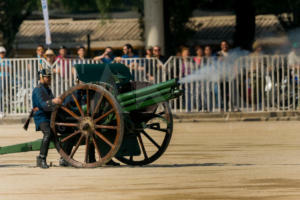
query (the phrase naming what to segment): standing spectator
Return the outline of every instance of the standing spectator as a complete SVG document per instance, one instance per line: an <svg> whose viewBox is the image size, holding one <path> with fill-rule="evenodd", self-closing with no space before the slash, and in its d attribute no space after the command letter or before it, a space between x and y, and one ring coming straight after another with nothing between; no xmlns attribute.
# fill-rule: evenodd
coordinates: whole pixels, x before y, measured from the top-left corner
<svg viewBox="0 0 300 200"><path fill-rule="evenodd" d="M67 57L67 48L64 46L60 46L59 51L59 55L57 56L57 60L65 60Z"/></svg>
<svg viewBox="0 0 300 200"><path fill-rule="evenodd" d="M52 49L48 49L47 51L46 49L45 55L46 61L51 65L53 65L55 61L55 54L53 50Z"/></svg>
<svg viewBox="0 0 300 200"><path fill-rule="evenodd" d="M196 55L193 59L197 66L201 66L200 65L203 59L203 50L201 46L197 45L195 48Z"/></svg>
<svg viewBox="0 0 300 200"><path fill-rule="evenodd" d="M59 54L56 58L58 66L57 70L55 71L61 75L61 77L65 77L68 73L70 69L69 68L67 57L67 50L65 46L61 46L59 49Z"/></svg>
<svg viewBox="0 0 300 200"><path fill-rule="evenodd" d="M133 48L131 44L125 44L123 48L123 53L122 58L137 58L138 56L134 54L134 52Z"/></svg>
<svg viewBox="0 0 300 200"><path fill-rule="evenodd" d="M106 63L108 64L114 61L115 56L114 56L112 47L106 47L104 53L102 55L94 57L93 59L97 61L103 61L101 62Z"/></svg>
<svg viewBox="0 0 300 200"><path fill-rule="evenodd" d="M154 70L153 71L154 73L158 72L158 70L163 70L163 65L166 61L166 58L161 54L161 50L160 46L157 45L153 47L153 58L154 58L158 59L154 61L155 63L154 67L155 66L156 66ZM160 74L158 78L158 82L160 80L161 82L162 78L162 73L158 73ZM159 60L160 62L156 61ZM173 75L172 73L171 77Z"/></svg>
<svg viewBox="0 0 300 200"><path fill-rule="evenodd" d="M191 60L189 59L190 53L190 52L189 48L185 47L183 47L181 51L182 63L181 69L182 71L182 77L183 77L188 74L190 73L191 69L190 62Z"/></svg>
<svg viewBox="0 0 300 200"><path fill-rule="evenodd" d="M71 83L69 82L72 81L72 76L74 73L74 68L72 68L72 63L70 62L69 61L67 57L67 49L65 46L61 46L59 49L59 54L56 58L56 68L55 73L56 71L55 81L58 82L58 93L61 93L68 89L68 88Z"/></svg>
<svg viewBox="0 0 300 200"><path fill-rule="evenodd" d="M150 45L146 50L146 55L144 56L148 59L152 58L153 56L153 49Z"/></svg>
<svg viewBox="0 0 300 200"><path fill-rule="evenodd" d="M300 77L299 78L300 70L300 47L298 42L294 42L292 45L292 48L289 54L288 55L288 65L290 70L290 74L291 83L293 83L294 82L296 86L292 94L294 93L294 95L299 91ZM296 109L299 109L299 105L298 108Z"/></svg>
<svg viewBox="0 0 300 200"><path fill-rule="evenodd" d="M224 58L228 57L229 53L229 46L228 42L224 40L224 41L221 42L220 47L221 49L217 54L218 57L221 58L223 57Z"/></svg>
<svg viewBox="0 0 300 200"><path fill-rule="evenodd" d="M253 53L251 53L251 56L258 56L263 55L263 50L262 45L256 42L253 44Z"/></svg>
<svg viewBox="0 0 300 200"><path fill-rule="evenodd" d="M259 56L263 55L263 50L261 44L260 44L256 42L253 44L253 52L249 55L253 58L250 60L252 60L251 64L252 64L251 68L248 74L248 77L250 77L248 81L249 82L244 84L249 87L248 88L248 94L249 100L254 108L262 108L262 88L265 89L264 85L265 83L264 82L267 77L267 75L263 75L262 76L261 71L263 67L268 73L266 63L267 63L265 59ZM244 77L244 80L246 80L246 77ZM246 72L243 73L246 74Z"/></svg>
<svg viewBox="0 0 300 200"><path fill-rule="evenodd" d="M38 45L36 49L36 57L39 58L39 64L42 64L42 59L44 56L44 46L42 45Z"/></svg>
<svg viewBox="0 0 300 200"><path fill-rule="evenodd" d="M179 60L179 76L183 77L191 73L191 59L189 58L190 54L190 52L189 48L185 47L184 46L181 50L181 60ZM191 111L192 107L191 100L193 98L191 92L191 84L187 83L184 85L183 86L184 94L183 99L184 107L189 111ZM195 92L195 87L193 87L193 91ZM181 69L181 73L180 71Z"/></svg>
<svg viewBox="0 0 300 200"><path fill-rule="evenodd" d="M292 48L289 54L288 55L288 64L290 67L294 67L299 68L300 64L300 47L298 43L296 41L294 44L293 42Z"/></svg>
<svg viewBox="0 0 300 200"><path fill-rule="evenodd" d="M166 58L162 55L161 54L161 50L160 46L157 45L153 47L153 56L158 59L164 64L166 62Z"/></svg>
<svg viewBox="0 0 300 200"><path fill-rule="evenodd" d="M215 65L216 57L213 55L211 46L208 45L204 47L204 52L203 61L204 65L212 65L212 67L216 67L213 65Z"/></svg>
<svg viewBox="0 0 300 200"><path fill-rule="evenodd" d="M220 85L221 106L223 109L226 105L226 110L228 109L229 105L228 106L229 100L229 83L227 79L226 81L226 77L223 77L223 81L222 79ZM220 61L224 61L229 55L229 46L228 42L224 40L224 41L221 42L220 46L221 50L218 52L217 53L218 58ZM225 69L218 68L218 70L221 70L221 72ZM224 63L221 64L224 65Z"/></svg>
<svg viewBox="0 0 300 200"><path fill-rule="evenodd" d="M39 58L43 58L44 53L44 49L43 45L38 45L36 49L36 57Z"/></svg>
<svg viewBox="0 0 300 200"><path fill-rule="evenodd" d="M125 44L123 47L123 55L120 57L116 57L115 60L117 62L121 62L122 59L131 58L138 58L138 56L134 54L134 52L133 48L131 44ZM129 64L132 62L128 61L126 63L127 65L131 65Z"/></svg>
<svg viewBox="0 0 300 200"><path fill-rule="evenodd" d="M44 46L40 44L36 47L36 58L38 58L37 63L39 69L42 69L43 67L44 50ZM31 66L28 66L28 70L31 70L30 67Z"/></svg>
<svg viewBox="0 0 300 200"><path fill-rule="evenodd" d="M10 83L9 82L9 72L10 64L8 60L4 60L6 55L6 49L2 46L0 46L0 112L3 112L4 104L4 99L1 98L4 97L3 93L5 90L6 89L7 91L6 82ZM0 113L0 117L3 117L3 115L4 114Z"/></svg>
<svg viewBox="0 0 300 200"><path fill-rule="evenodd" d="M211 46L208 45L204 47L204 57L210 58L211 56L212 58L212 51Z"/></svg>
<svg viewBox="0 0 300 200"><path fill-rule="evenodd" d="M150 82L154 82L155 78L154 77L154 72L157 73L157 68L155 67L159 65L158 64L156 60L154 59L150 59L153 58L153 48L154 47L150 46L146 48L146 52L145 59L146 57L145 64L145 68L142 68L143 70L146 69L146 80Z"/></svg>
<svg viewBox="0 0 300 200"><path fill-rule="evenodd" d="M207 107L211 110L213 107L213 103L215 104L214 107L216 108L220 108L219 99L219 89L218 78L219 70L218 66L216 63L216 57L212 54L212 50L211 46L208 45L204 47L204 56L203 61L204 65L210 69L210 73L214 74L216 76L212 76L214 77L212 81L211 79L211 84L210 86L211 90L211 94L209 94L211 98L210 98L211 100L210 107Z"/></svg>
<svg viewBox="0 0 300 200"><path fill-rule="evenodd" d="M77 52L78 58L77 56L78 59L83 60L85 59L85 55L86 51L84 46L80 46L77 50Z"/></svg>
<svg viewBox="0 0 300 200"><path fill-rule="evenodd" d="M125 44L123 47L123 55L120 57L116 57L115 60L117 62L121 62L127 66L130 70L135 80L141 80L141 76L142 78L143 76L144 67L141 66L143 63L142 64L138 58L137 60L138 56L134 54L134 50L131 44Z"/></svg>
<svg viewBox="0 0 300 200"><path fill-rule="evenodd" d="M51 49L47 49L44 55L45 55L45 58L48 63L48 65L52 67L52 69L51 67L53 74L54 72L53 80L54 78L53 82L56 83L56 80L59 80L59 77L54 75L56 74L54 73L58 73L59 69L60 68L55 67L54 62L55 64L56 56L53 50ZM51 89L57 89L58 86L57 85L53 85L53 88Z"/></svg>
<svg viewBox="0 0 300 200"><path fill-rule="evenodd" d="M5 61L2 59L5 59L6 53L6 49L2 46L0 46L0 64L1 68L0 75L2 75L3 69L2 67L5 66Z"/></svg>

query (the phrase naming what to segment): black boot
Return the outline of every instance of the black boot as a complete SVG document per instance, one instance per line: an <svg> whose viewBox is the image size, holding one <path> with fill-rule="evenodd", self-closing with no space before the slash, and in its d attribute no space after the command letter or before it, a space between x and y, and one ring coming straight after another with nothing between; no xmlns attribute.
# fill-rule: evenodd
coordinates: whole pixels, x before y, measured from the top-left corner
<svg viewBox="0 0 300 200"><path fill-rule="evenodd" d="M49 168L49 167L46 162L46 157L40 155L38 156L37 157L37 167L39 167L45 169Z"/></svg>

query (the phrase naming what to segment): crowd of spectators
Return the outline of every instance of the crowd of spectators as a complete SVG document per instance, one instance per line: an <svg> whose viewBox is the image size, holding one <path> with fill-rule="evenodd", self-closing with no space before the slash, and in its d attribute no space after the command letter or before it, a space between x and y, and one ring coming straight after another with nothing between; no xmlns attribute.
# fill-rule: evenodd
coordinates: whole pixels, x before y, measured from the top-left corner
<svg viewBox="0 0 300 200"><path fill-rule="evenodd" d="M47 62L49 66L60 66L53 69L53 72L58 74L62 77L67 78L68 74L73 73L72 64L70 61L75 59L77 63L86 59L90 59L104 63L123 62L131 69L132 73L137 73L141 74L149 81L155 81L155 73L162 69L161 66L167 62L167 58L162 54L161 47L157 45L152 47L150 46L145 49L144 55L140 55L140 51L137 53L131 44L125 44L122 49L122 54L113 48L108 46L100 53L92 58L87 58L86 53L86 48L82 46L77 48L76 55L70 56L68 49L64 46L60 46L56 54L53 49L45 49L42 45L38 45L36 49L36 56L41 67L43 63L43 57ZM222 41L218 47L209 45L203 46L197 45L192 48L185 46L180 47L176 56L176 62L174 62L172 74L167 74L167 76L172 78L177 77L182 78L193 73L193 70L210 65L214 62L221 62L231 57L232 49L227 41ZM218 109L223 109L230 106L234 108L237 104L228 98L230 92L237 93L240 89L240 85L233 85L235 91L229 91L229 81L225 79L213 84L203 81L196 86L183 87L189 97L183 97L184 104L191 110L196 107L191 102L198 102L198 110L204 110L211 111L213 103ZM262 102L262 98L255 95L261 96L261 92L265 92L261 88L268 84L264 77L260 77L260 73L257 69L258 63L252 63L253 67L251 71L252 80L244 83L247 87L246 92L249 103L253 106L261 106ZM298 43L294 43L290 52L287 58L287 65L291 68L299 70L300 58L299 47ZM8 62L3 60L6 58L6 49L0 46L0 79L8 75L9 66ZM249 56L259 56L264 55L263 47L258 43L254 43L253 47L253 51L248 53ZM2 81L0 80L0 102L2 98ZM131 61L140 58L147 59L143 61ZM149 62L154 59L159 61L160 63ZM161 81L162 77L160 72L160 77L156 77ZM210 99L210 105L208 105L207 99ZM244 101L247 101L246 97L242 97ZM154 65L159 67L154 70ZM296 73L295 70L288 73ZM190 97L193 93L194 97ZM129 61L124 62L124 59ZM298 76L296 81L298 82Z"/></svg>

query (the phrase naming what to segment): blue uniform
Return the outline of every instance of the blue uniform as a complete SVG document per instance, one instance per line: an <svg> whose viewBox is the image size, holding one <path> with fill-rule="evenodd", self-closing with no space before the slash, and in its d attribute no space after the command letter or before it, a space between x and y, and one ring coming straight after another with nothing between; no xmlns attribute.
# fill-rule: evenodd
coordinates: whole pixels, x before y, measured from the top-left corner
<svg viewBox="0 0 300 200"><path fill-rule="evenodd" d="M54 97L52 92L51 89L43 84L39 84L36 88L34 88L32 96L33 108L38 107L39 109L34 115L34 120L36 127L36 131L40 130L40 124L43 122L49 122L50 124L51 113L55 108L55 104L52 103L52 100Z"/></svg>

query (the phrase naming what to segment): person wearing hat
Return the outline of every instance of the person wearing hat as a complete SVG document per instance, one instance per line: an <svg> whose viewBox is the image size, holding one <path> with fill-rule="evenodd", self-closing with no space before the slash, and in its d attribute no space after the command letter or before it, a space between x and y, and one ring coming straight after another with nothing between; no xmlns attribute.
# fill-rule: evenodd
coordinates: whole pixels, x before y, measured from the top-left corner
<svg viewBox="0 0 300 200"><path fill-rule="evenodd" d="M40 84L33 90L32 99L33 108L37 110L34 115L34 120L36 128L36 131L43 131L43 137L40 149L40 153L37 157L37 167L44 168L49 168L46 161L47 156L50 142L52 135L50 124L50 120L51 114L54 110L57 105L62 103L62 100L58 97L54 98L52 91L49 87L51 84L51 76L52 74L50 69L46 68L39 71Z"/></svg>
<svg viewBox="0 0 300 200"><path fill-rule="evenodd" d="M0 47L0 57L3 58L4 58L5 54L6 54L6 50L5 47L1 46Z"/></svg>
<svg viewBox="0 0 300 200"><path fill-rule="evenodd" d="M46 60L51 66L55 61L55 56L56 58L54 51L51 49L47 49L44 55L45 55Z"/></svg>

